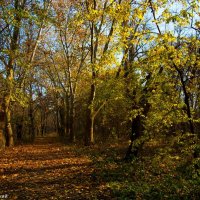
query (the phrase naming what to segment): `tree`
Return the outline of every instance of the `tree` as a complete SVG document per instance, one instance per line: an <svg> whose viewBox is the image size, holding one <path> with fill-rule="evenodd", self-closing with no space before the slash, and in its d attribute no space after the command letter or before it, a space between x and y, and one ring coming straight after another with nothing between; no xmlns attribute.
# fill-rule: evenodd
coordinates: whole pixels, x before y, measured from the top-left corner
<svg viewBox="0 0 200 200"><path fill-rule="evenodd" d="M95 0L91 1L85 1L85 9L86 17L87 21L83 22L89 27L90 43L89 49L90 47L90 55L89 66L91 66L91 77L90 92L88 102L86 125L85 136L85 145L89 145L94 144L94 124L95 118L100 109L95 110L96 87L97 87L96 80L97 82L98 75L101 71L101 65L104 60L112 57L111 55L113 54L112 49L116 49L114 45L116 45L112 39L114 35L116 23L118 19L112 15L114 13L116 14L118 7L121 3L121 0L114 2L109 3L107 0L103 1L98 1ZM113 64L111 58L109 65ZM103 38L107 37L106 40ZM106 27L106 30L103 28ZM111 45L111 47L108 46Z"/></svg>
<svg viewBox="0 0 200 200"><path fill-rule="evenodd" d="M6 59L4 56L3 58L3 62L5 65L6 76L6 80L5 85L6 83L6 89L4 93L3 102L4 111L5 115L5 130L7 146L13 146L14 144L13 134L11 122L11 103L13 94L14 84L14 67L16 60L18 52L17 52L19 48L19 42L20 28L22 20L22 17L20 13L24 10L26 1L21 1L15 0L13 6L14 8L12 13L10 9L10 11L13 16L13 21L11 25L14 28L10 30L10 41L7 47L7 54ZM5 19L5 27L9 27L10 28L10 24L6 22L7 20ZM6 4L8 6L10 2ZM4 13L4 17L5 15L7 13Z"/></svg>
<svg viewBox="0 0 200 200"><path fill-rule="evenodd" d="M34 60L36 51L43 27L44 19L39 11L45 11L45 6L44 9L40 8L39 3L35 4L35 3L24 0L17 0L13 2L11 1L6 1L2 3L1 10L3 16L1 20L4 27L1 31L2 36L3 43L4 41L3 47L1 50L1 64L4 69L5 79L6 88L4 92L3 104L5 116L5 129L7 145L12 147L14 143L12 126L11 123L12 119L11 112L12 105L15 100L21 103L17 96L20 91L23 87L24 80L29 72L30 67ZM37 21L42 24L39 26L39 30L34 36L32 30L37 27L36 22ZM31 28L26 31L25 26ZM34 16L39 17L34 21ZM29 57L25 57L25 53L27 53ZM46 4L44 1L44 6ZM44 17L46 15L43 13ZM15 86L16 92L14 89ZM10 16L10 18L7 17Z"/></svg>

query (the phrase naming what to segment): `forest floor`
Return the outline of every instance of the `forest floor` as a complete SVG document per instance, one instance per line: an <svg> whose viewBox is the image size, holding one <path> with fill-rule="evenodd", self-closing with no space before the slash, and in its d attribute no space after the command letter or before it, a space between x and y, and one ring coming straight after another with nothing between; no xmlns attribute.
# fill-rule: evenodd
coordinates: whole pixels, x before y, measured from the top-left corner
<svg viewBox="0 0 200 200"><path fill-rule="evenodd" d="M13 148L9 148L0 153L0 199L17 199L21 200L26 199L77 199L110 199L111 197L110 191L106 184L105 180L97 178L98 173L103 173L97 166L98 164L96 160L94 163L90 156L86 154L93 149L83 148L79 149L79 146L74 145L72 146L66 145L56 142L56 138L40 138L32 145L19 145Z"/></svg>
<svg viewBox="0 0 200 200"><path fill-rule="evenodd" d="M158 145L155 141L146 145L145 150L140 159L136 159L129 163L125 163L122 159L126 153L127 143L108 145L102 145L90 147L85 147L78 145L68 145L59 143L57 138L52 137L50 138L38 138L34 144L30 145L19 145L13 148L6 149L0 153L0 199L15 199L23 200L28 199L32 200L69 199L106 199L150 199L154 200L159 199L199 199L200 192L198 183L187 181L182 172L177 170L183 165L185 157L181 158L179 154L173 152L165 154L166 148L162 145Z"/></svg>

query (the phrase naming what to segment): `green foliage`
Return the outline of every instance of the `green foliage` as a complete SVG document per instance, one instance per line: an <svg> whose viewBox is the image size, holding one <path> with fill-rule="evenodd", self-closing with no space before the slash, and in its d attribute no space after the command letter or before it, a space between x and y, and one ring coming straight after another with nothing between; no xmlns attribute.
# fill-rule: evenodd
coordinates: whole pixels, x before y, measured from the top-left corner
<svg viewBox="0 0 200 200"><path fill-rule="evenodd" d="M119 182L110 182L108 185L108 189L109 187L112 191L112 195L116 196L117 198L121 200L124 199L122 200L127 200L132 199L132 200L136 199L136 192L134 191L135 187L134 189L133 185L129 185L128 183L123 183L123 184Z"/></svg>

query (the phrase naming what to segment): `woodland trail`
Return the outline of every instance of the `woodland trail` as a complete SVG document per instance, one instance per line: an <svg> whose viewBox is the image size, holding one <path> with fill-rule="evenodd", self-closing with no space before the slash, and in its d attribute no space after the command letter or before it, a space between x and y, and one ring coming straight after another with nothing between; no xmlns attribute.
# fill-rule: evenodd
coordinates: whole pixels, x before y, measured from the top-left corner
<svg viewBox="0 0 200 200"><path fill-rule="evenodd" d="M43 139L39 138L33 145L25 145L7 149L0 153L0 199L20 199L18 200L31 199L37 200L46 199L110 199L110 195L108 190L104 189L104 183L97 181L93 175L94 167L92 160L86 155L75 153L75 146L68 146L54 141L55 138Z"/></svg>

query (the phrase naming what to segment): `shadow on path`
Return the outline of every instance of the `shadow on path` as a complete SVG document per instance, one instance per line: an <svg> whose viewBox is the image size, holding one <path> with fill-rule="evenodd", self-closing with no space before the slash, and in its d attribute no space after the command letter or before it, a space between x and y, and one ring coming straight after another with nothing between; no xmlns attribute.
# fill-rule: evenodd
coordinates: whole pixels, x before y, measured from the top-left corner
<svg viewBox="0 0 200 200"><path fill-rule="evenodd" d="M69 146L65 146L56 142L46 143L46 141L52 141L52 138L45 138L36 140L36 144L32 145L17 146L13 148L9 148L0 153L1 158L0 161L0 198L7 194L8 199L17 199L21 200L26 199L39 199L37 200L46 199L109 199L109 194L104 194L104 192L99 189L100 185L98 185L91 175L93 172L92 161L87 156L81 155L75 155L74 150L75 147Z"/></svg>

